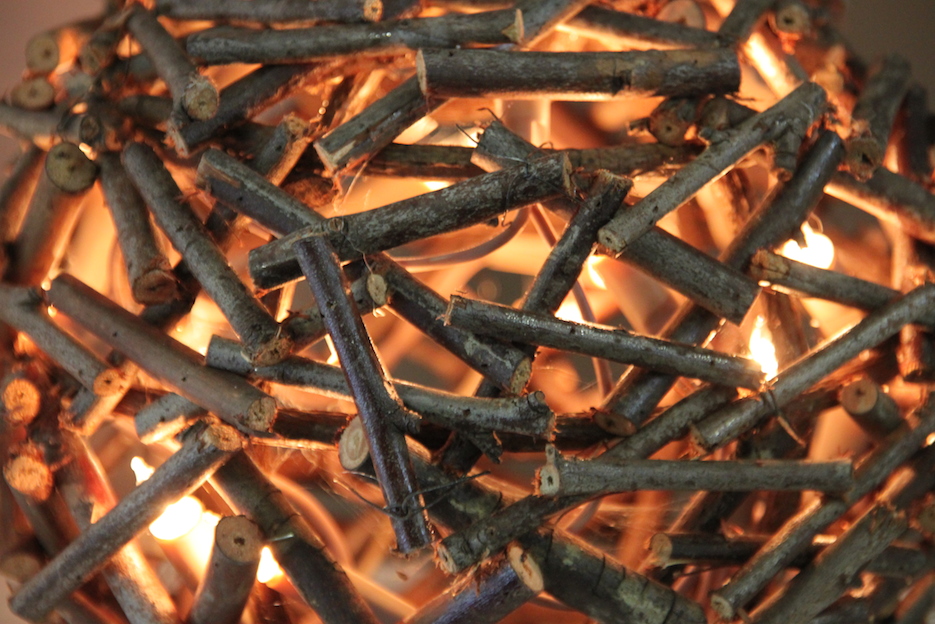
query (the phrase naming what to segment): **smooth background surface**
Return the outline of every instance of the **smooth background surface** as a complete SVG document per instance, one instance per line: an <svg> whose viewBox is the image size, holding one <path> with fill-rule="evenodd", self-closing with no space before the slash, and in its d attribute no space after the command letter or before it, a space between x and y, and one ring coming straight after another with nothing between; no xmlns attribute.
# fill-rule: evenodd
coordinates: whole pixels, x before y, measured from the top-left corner
<svg viewBox="0 0 935 624"><path fill-rule="evenodd" d="M930 95L930 108L935 108L935 61L932 41L935 34L935 0L849 0L846 21L842 26L857 51L869 60L890 51L899 51L911 60L915 77L928 88ZM5 92L18 81L24 66L23 51L28 38L41 30L79 18L93 15L102 4L97 0L0 0L0 24L4 33L0 37L0 91ZM0 178L5 177L6 163L17 154L16 142L0 135ZM20 621L7 611L7 588L5 582L0 582L0 624L11 624Z"/></svg>

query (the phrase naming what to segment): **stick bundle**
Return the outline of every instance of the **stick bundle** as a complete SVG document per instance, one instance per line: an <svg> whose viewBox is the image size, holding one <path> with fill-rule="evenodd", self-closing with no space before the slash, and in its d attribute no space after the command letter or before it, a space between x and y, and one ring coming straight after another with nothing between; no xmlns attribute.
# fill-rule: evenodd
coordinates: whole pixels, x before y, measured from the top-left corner
<svg viewBox="0 0 935 624"><path fill-rule="evenodd" d="M12 585L12 612L31 622L297 623L598 621L602 624L919 622L931 611L935 410L930 384L935 377L935 207L927 99L899 56L866 64L836 32L834 4L785 0L671 0L667 2L560 0L110 0L102 16L36 35L26 50L27 71L0 107L0 130L23 141L24 152L0 187L0 571ZM126 474L148 462L157 467L131 487Z"/></svg>

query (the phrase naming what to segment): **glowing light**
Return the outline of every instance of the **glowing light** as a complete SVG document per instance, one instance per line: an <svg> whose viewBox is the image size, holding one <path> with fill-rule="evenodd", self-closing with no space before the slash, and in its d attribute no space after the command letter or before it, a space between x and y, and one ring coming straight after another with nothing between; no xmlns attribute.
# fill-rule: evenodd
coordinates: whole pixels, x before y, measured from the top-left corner
<svg viewBox="0 0 935 624"><path fill-rule="evenodd" d="M257 581L265 584L283 576L283 571L275 560L269 547L263 547L256 575Z"/></svg>
<svg viewBox="0 0 935 624"><path fill-rule="evenodd" d="M340 362L333 343L330 336L325 335L325 341L329 350L329 356L326 363L330 365L336 365Z"/></svg>
<svg viewBox="0 0 935 624"><path fill-rule="evenodd" d="M801 83L789 70L783 57L776 53L761 33L754 33L747 40L743 47L747 56L771 91L778 97L785 97Z"/></svg>
<svg viewBox="0 0 935 624"><path fill-rule="evenodd" d="M931 446L934 442L935 444L935 433L933 433L928 435L925 442L925 446Z"/></svg>
<svg viewBox="0 0 935 624"><path fill-rule="evenodd" d="M197 526L203 514L203 507L198 500L190 496L187 496L168 506L165 510L149 527L153 536L160 540L169 541L177 539L187 534Z"/></svg>
<svg viewBox="0 0 935 624"><path fill-rule="evenodd" d="M750 339L749 345L749 349L751 357L760 364L767 380L773 378L778 372L778 362L776 356L775 347L772 342L770 333L765 326L765 321L763 317L757 317Z"/></svg>
<svg viewBox="0 0 935 624"><path fill-rule="evenodd" d="M795 240L787 241L780 250L780 254L790 259L824 269L830 268L834 260L834 246L830 239L826 236L813 230L808 224L804 224L802 230L804 237L805 247L800 246Z"/></svg>
<svg viewBox="0 0 935 624"><path fill-rule="evenodd" d="M451 185L451 183L447 181L437 180L428 180L423 182L424 186L431 192L437 191L447 187Z"/></svg>
<svg viewBox="0 0 935 624"><path fill-rule="evenodd" d="M593 284L597 287L603 290L607 290L607 285L603 278L597 269L597 266L605 259L601 256L590 256L586 262L586 268L588 276Z"/></svg>
<svg viewBox="0 0 935 624"><path fill-rule="evenodd" d="M187 496L168 506L163 512L149 527L153 536L160 540L169 541L177 539L191 532L202 519L204 512L203 505L195 498L191 496ZM131 458L130 466L135 474L137 485L146 480L155 472L154 468L139 456Z"/></svg>
<svg viewBox="0 0 935 624"><path fill-rule="evenodd" d="M137 485L146 480L155 472L155 469L140 457L136 456L130 460L130 466L135 476Z"/></svg>
<svg viewBox="0 0 935 624"><path fill-rule="evenodd" d="M580 323L584 321L579 308L574 298L567 298L561 305L555 314L556 317L561 319Z"/></svg>

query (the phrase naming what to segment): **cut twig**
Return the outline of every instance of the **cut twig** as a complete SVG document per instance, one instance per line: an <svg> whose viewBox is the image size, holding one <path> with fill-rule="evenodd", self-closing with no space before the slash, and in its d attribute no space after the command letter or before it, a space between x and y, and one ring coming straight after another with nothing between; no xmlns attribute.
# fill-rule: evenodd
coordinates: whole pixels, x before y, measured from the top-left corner
<svg viewBox="0 0 935 624"><path fill-rule="evenodd" d="M623 49L671 49L712 47L717 45L720 39L716 33L682 24L647 17L623 11L616 11L599 6L589 6L570 19L562 28L601 39Z"/></svg>
<svg viewBox="0 0 935 624"><path fill-rule="evenodd" d="M55 89L45 77L37 77L25 80L14 87L10 93L10 100L13 105L19 108L32 111L39 111L48 109L53 105L55 98Z"/></svg>
<svg viewBox="0 0 935 624"><path fill-rule="evenodd" d="M893 54L886 57L870 76L855 106L852 116L852 126L851 135L847 142L847 156L845 162L850 172L858 179L864 181L870 178L878 167L882 164L888 142L898 110L909 87L910 69L908 62L901 56Z"/></svg>
<svg viewBox="0 0 935 624"><path fill-rule="evenodd" d="M405 442L404 429L408 429L414 416L403 407L391 386L387 384L383 370L360 318L347 291L347 284L333 251L324 237L311 237L296 243L294 249L311 288L320 304L325 324L330 334L363 423L378 479L389 510L399 550L405 554L418 549L431 542L431 530L425 516Z"/></svg>
<svg viewBox="0 0 935 624"><path fill-rule="evenodd" d="M503 306L453 296L445 319L454 325L495 337L545 346L636 365L658 371L744 387L758 387L763 377L758 364L733 356L724 355L713 351L633 334L624 330L588 325L520 311Z"/></svg>
<svg viewBox="0 0 935 624"><path fill-rule="evenodd" d="M255 284L261 288L271 288L300 277L294 255L290 250L294 243L308 237L326 233L341 260L349 260L396 247L423 238L471 226L513 209L571 192L570 165L566 157L560 153L537 160L530 164L476 177L443 189L367 211L329 219L324 225L313 225L250 251L250 272Z"/></svg>
<svg viewBox="0 0 935 624"><path fill-rule="evenodd" d="M935 197L923 186L914 182L906 177L890 171L884 167L879 167L867 181L861 182L844 173L837 174L828 184L825 190L830 195L865 211L880 219L898 223L908 235L935 244Z"/></svg>
<svg viewBox="0 0 935 624"><path fill-rule="evenodd" d="M808 490L844 492L853 486L852 464L848 461L826 462L805 462L794 460L677 461L651 460L594 461L566 459L555 453L547 454L548 462L538 473L538 487L541 494L547 496L599 496L619 492L656 489L665 490L745 491L764 490Z"/></svg>
<svg viewBox="0 0 935 624"><path fill-rule="evenodd" d="M173 96L176 108L196 120L211 119L218 112L219 100L217 89L210 79L200 74L177 42L156 19L155 15L139 6L133 6L126 21L126 26L140 44L144 52L150 59L158 74L166 83Z"/></svg>
<svg viewBox="0 0 935 624"><path fill-rule="evenodd" d="M44 169L21 227L10 249L11 264L6 278L19 284L40 285L50 271L60 260L77 222L84 199L97 177L98 170L94 163L88 159L78 146L72 143L61 143L51 149L46 157Z"/></svg>
<svg viewBox="0 0 935 624"><path fill-rule="evenodd" d="M256 574L265 540L258 526L245 516L228 516L220 519L215 529L215 539L204 577L199 586L188 619L191 624L236 624L240 620L256 579Z"/></svg>
<svg viewBox="0 0 935 624"><path fill-rule="evenodd" d="M841 391L841 405L850 416L866 431L871 435L877 436L889 434L905 422L894 399L887 394L882 388L867 377L862 377L843 387Z"/></svg>
<svg viewBox="0 0 935 624"><path fill-rule="evenodd" d="M11 601L10 607L18 616L34 621L42 620L58 603L72 592L89 576L107 562L114 553L141 532L161 514L164 506L193 491L241 446L241 440L232 429L218 425L191 432L180 450L156 470L154 474L126 496L113 508L73 541L38 573L22 586Z"/></svg>
<svg viewBox="0 0 935 624"><path fill-rule="evenodd" d="M371 263L371 270L384 278L392 293L389 302L389 308L456 356L499 386L505 388L512 394L519 394L527 383L531 372L530 358L521 350L507 343L490 339L446 324L443 319L449 302L417 280L401 267L387 258L380 258Z"/></svg>
<svg viewBox="0 0 935 624"><path fill-rule="evenodd" d="M97 162L101 168L101 179L104 196L117 230L117 238L121 248L134 299L141 304L164 303L176 297L176 284L169 261L158 247L145 204L123 168L118 153L109 152L98 155Z"/></svg>
<svg viewBox="0 0 935 624"><path fill-rule="evenodd" d="M186 261L187 267L221 310L245 344L252 359L259 364L271 364L287 356L292 346L290 338L284 334L281 327L246 287L233 270L202 224L196 217L189 206L180 202L181 192L159 158L151 149L140 143L133 143L124 149L123 159L128 174L152 211L160 227L167 235Z"/></svg>
<svg viewBox="0 0 935 624"><path fill-rule="evenodd" d="M192 20L219 20L266 24L330 22L347 22L376 21L381 20L383 9L381 0L317 0L313 3L302 0L254 0L249 2L237 0L232 2L225 0L157 0L155 7L156 11L173 19Z"/></svg>
<svg viewBox="0 0 935 624"><path fill-rule="evenodd" d="M752 259L749 270L752 277L805 295L836 302L868 311L879 309L899 296L899 291L865 280L844 274L815 267L779 255L762 248ZM932 325L926 319L925 324Z"/></svg>
<svg viewBox="0 0 935 624"><path fill-rule="evenodd" d="M739 67L735 53L728 50L605 52L515 52L467 49L451 50L424 50L419 51L416 59L418 80L422 93L429 97L503 97L515 99L542 98L580 100L661 96L689 96L714 93L721 94L733 92L739 87Z"/></svg>
<svg viewBox="0 0 935 624"><path fill-rule="evenodd" d="M202 366L198 354L124 310L71 276L61 275L54 280L48 294L51 303L60 311L113 348L140 365L142 369L174 390L236 427L255 434L268 431L275 418L276 401L238 377Z"/></svg>
<svg viewBox="0 0 935 624"><path fill-rule="evenodd" d="M145 444L151 444L176 435L192 424L193 420L206 414L204 408L175 393L167 393L140 409L134 417L135 429L140 441Z"/></svg>
<svg viewBox="0 0 935 624"><path fill-rule="evenodd" d="M252 29L223 26L200 32L188 38L187 51L193 57L206 64L247 63L281 64L309 62L350 55L397 53L427 47L452 48L469 44L499 45L518 42L522 35L522 26L517 11L508 9L467 15L453 14L443 16L378 22L373 24L342 24L293 29Z"/></svg>
<svg viewBox="0 0 935 624"><path fill-rule="evenodd" d="M45 161L45 153L37 146L31 145L17 161L15 166L0 188L0 240L7 242L14 240L22 224L38 181L43 172Z"/></svg>
<svg viewBox="0 0 935 624"><path fill-rule="evenodd" d="M718 31L718 35L724 40L733 45L738 45L747 39L758 23L769 9L775 4L775 0L738 0L734 7L723 21Z"/></svg>
<svg viewBox="0 0 935 624"><path fill-rule="evenodd" d="M312 143L326 169L333 174L354 166L365 160L388 145L407 128L439 107L443 102L428 99L423 95L416 77L411 77L360 113Z"/></svg>

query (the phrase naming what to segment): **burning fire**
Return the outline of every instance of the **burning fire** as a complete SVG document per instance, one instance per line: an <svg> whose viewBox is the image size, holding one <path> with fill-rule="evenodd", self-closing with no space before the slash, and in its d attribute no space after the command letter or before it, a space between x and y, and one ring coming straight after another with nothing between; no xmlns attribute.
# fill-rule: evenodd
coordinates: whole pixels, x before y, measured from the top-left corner
<svg viewBox="0 0 935 624"><path fill-rule="evenodd" d="M765 325L765 319L759 315L755 322L753 330L751 334L749 345L750 356L759 363L765 375L766 380L772 379L778 372L778 362L776 356L775 346L773 345L770 332Z"/></svg>
<svg viewBox="0 0 935 624"><path fill-rule="evenodd" d="M834 246L830 239L826 236L813 230L808 224L804 224L802 230L806 246L801 246L794 240L787 241L780 250L780 254L790 259L824 269L830 268L834 260Z"/></svg>
<svg viewBox="0 0 935 624"><path fill-rule="evenodd" d="M264 546L261 551L261 556L256 576L257 580L261 583L267 584L283 576L283 572L273 556L271 550L268 546Z"/></svg>

